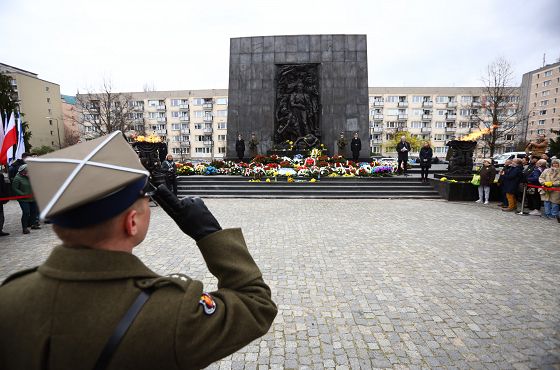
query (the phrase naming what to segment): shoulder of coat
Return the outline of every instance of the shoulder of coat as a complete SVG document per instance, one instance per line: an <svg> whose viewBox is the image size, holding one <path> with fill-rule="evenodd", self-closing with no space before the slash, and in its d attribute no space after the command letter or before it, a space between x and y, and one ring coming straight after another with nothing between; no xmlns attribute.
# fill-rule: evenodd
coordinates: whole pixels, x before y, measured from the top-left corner
<svg viewBox="0 0 560 370"><path fill-rule="evenodd" d="M21 277L37 271L38 267L39 266L35 266L35 267L19 271L11 275L2 282L2 286L7 284L8 283Z"/></svg>
<svg viewBox="0 0 560 370"><path fill-rule="evenodd" d="M192 281L192 279L186 275L179 273L174 273L167 276L162 276L154 278L142 279L136 281L137 286L142 289L159 289L165 287L174 287L186 291L188 287Z"/></svg>

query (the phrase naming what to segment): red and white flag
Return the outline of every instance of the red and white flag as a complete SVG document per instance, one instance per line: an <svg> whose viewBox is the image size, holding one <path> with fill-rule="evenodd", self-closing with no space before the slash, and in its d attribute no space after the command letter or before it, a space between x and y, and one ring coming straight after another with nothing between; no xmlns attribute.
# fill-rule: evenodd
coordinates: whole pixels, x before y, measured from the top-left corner
<svg viewBox="0 0 560 370"><path fill-rule="evenodd" d="M13 111L5 129L5 134L0 151L0 164L9 165L8 160L13 160L13 147L17 142L17 136L15 124L15 117Z"/></svg>

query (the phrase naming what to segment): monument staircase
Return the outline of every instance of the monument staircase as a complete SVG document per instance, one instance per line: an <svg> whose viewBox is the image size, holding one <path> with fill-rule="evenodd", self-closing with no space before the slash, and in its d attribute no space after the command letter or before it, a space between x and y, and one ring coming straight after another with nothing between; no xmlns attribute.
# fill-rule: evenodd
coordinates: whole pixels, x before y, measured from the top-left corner
<svg viewBox="0 0 560 370"><path fill-rule="evenodd" d="M401 176L369 178L360 178L356 177L350 178L322 178L318 181L313 183L308 181L298 182L288 183L285 178L275 182L249 182L249 177L235 176L218 176L182 176L178 178L178 190L179 196L198 196L208 198L331 198L361 198L365 199L384 198L404 199L409 198L438 199L439 195L430 185L421 183L420 177L412 175L407 177Z"/></svg>

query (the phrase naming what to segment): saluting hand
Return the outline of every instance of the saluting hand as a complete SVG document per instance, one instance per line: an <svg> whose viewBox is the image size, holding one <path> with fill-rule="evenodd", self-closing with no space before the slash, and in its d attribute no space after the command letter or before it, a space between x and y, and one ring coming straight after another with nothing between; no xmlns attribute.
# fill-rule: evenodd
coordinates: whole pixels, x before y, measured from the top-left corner
<svg viewBox="0 0 560 370"><path fill-rule="evenodd" d="M157 188L153 198L176 223L183 232L192 238L197 242L206 236L222 229L217 220L208 209L201 198L195 197L187 197L180 200L163 184Z"/></svg>

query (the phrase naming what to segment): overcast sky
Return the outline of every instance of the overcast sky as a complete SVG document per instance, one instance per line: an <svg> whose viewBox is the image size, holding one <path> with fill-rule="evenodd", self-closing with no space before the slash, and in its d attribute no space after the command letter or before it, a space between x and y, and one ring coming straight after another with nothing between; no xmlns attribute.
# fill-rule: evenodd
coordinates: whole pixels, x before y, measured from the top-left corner
<svg viewBox="0 0 560 370"><path fill-rule="evenodd" d="M77 89L97 88L105 77L110 79L118 91L141 91L146 83L160 90L228 88L229 42L230 37L307 34L367 34L368 44L369 86L478 86L485 67L500 55L511 61L517 84L523 73L541 66L544 52L548 63L556 62L560 56L560 0L343 0L235 0L137 0L133 1L111 0L0 0L0 62L38 73L41 78L60 84L62 93L74 95Z"/></svg>

